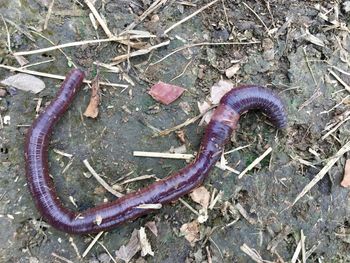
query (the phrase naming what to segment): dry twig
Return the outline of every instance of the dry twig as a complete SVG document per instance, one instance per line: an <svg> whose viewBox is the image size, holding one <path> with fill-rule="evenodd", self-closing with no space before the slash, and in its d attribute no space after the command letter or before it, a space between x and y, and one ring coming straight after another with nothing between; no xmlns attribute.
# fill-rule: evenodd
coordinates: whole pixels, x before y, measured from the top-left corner
<svg viewBox="0 0 350 263"><path fill-rule="evenodd" d="M89 171L95 178L106 190L112 194L117 197L122 197L123 195L123 194L116 191L103 180L96 172L91 166L86 158L85 160L83 160L84 165L86 166Z"/></svg>
<svg viewBox="0 0 350 263"><path fill-rule="evenodd" d="M44 77L62 80L66 79L65 78L65 76L47 73L37 71L22 69L24 68L18 68L1 64L0 63L0 68L3 68L8 69L14 71L30 74L32 75ZM114 83L105 82L101 82L98 84L114 87L118 87L127 88L128 86L129 85ZM89 80L84 80L84 83L90 84L92 82Z"/></svg>
<svg viewBox="0 0 350 263"><path fill-rule="evenodd" d="M164 31L164 34L166 34L168 33L176 27L190 19L207 8L219 1L220 0L215 0L202 7L188 16L178 22L174 24Z"/></svg>
<svg viewBox="0 0 350 263"><path fill-rule="evenodd" d="M327 173L339 159L342 155L349 151L350 151L350 141L348 141L344 146L340 148L338 152L332 157L330 159L327 163L315 177L311 180L309 184L307 184L301 192L295 199L292 205L293 206L308 192L310 191L312 187L316 185Z"/></svg>
<svg viewBox="0 0 350 263"><path fill-rule="evenodd" d="M238 178L240 179L249 171L254 168L257 164L261 162L261 160L265 158L271 151L272 153L272 149L270 146L262 155L257 158L247 167L239 174Z"/></svg>

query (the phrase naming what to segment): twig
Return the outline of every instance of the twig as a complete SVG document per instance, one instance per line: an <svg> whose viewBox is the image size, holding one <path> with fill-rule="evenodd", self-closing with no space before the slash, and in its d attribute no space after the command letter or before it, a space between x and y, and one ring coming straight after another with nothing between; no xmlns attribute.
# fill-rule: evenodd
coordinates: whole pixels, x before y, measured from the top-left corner
<svg viewBox="0 0 350 263"><path fill-rule="evenodd" d="M62 256L56 254L56 253L52 252L51 255L54 257L67 263L74 263L74 262Z"/></svg>
<svg viewBox="0 0 350 263"><path fill-rule="evenodd" d="M172 132L187 126L197 121L198 120L207 113L207 112L217 106L215 105L209 108L205 111L198 115L192 118L188 119L184 122L171 128L166 129L161 131L151 137L153 137L164 136L171 133Z"/></svg>
<svg viewBox="0 0 350 263"><path fill-rule="evenodd" d="M171 79L170 82L171 82L180 77L185 73L188 67L192 62L192 60L190 60L185 66L182 72L178 75Z"/></svg>
<svg viewBox="0 0 350 263"><path fill-rule="evenodd" d="M132 182L141 181L139 180L144 180L148 179L153 178L157 179L157 177L153 174L149 175L144 175L129 179L126 180L120 183L120 185L122 185Z"/></svg>
<svg viewBox="0 0 350 263"><path fill-rule="evenodd" d="M199 46L208 46L227 45L244 45L257 44L262 43L259 41L253 41L249 42L220 42L216 43L212 42L204 42L186 45L178 48L173 51L159 60L150 64L150 66L152 66L159 63L164 60L176 53L185 49L194 47Z"/></svg>
<svg viewBox="0 0 350 263"><path fill-rule="evenodd" d="M0 63L0 68L3 68L15 71L29 74L38 76L56 79L63 80L65 79L65 76L47 73L36 71L23 69L5 65L1 64ZM101 82L100 81L100 85L104 85L108 86L117 87L127 88L128 86L129 85L115 83ZM92 82L89 80L84 80L84 83L90 84Z"/></svg>
<svg viewBox="0 0 350 263"><path fill-rule="evenodd" d="M302 229L301 228L301 233L300 240L301 244L302 258L302 262L305 263L306 263L306 256L305 241L305 237Z"/></svg>
<svg viewBox="0 0 350 263"><path fill-rule="evenodd" d="M297 247L296 247L295 251L291 260L291 263L295 263L299 260L298 259L301 249L301 239L298 243Z"/></svg>
<svg viewBox="0 0 350 263"><path fill-rule="evenodd" d="M261 160L265 158L271 151L272 153L272 149L270 146L264 153L253 161L248 167L244 169L238 177L240 179L249 171L254 168L257 164L261 162Z"/></svg>
<svg viewBox="0 0 350 263"><path fill-rule="evenodd" d="M148 47L149 48L142 49L129 53L121 55L118 56L113 58L113 59L111 60L115 62L110 64L112 65L115 65L120 63L125 60L132 57L143 55L150 53L152 50L168 45L170 42L170 40L167 40L156 45Z"/></svg>
<svg viewBox="0 0 350 263"><path fill-rule="evenodd" d="M9 52L12 53L11 46L11 42L10 35L7 24L3 16L4 15L1 15L3 22L4 23L7 35L7 44Z"/></svg>
<svg viewBox="0 0 350 263"><path fill-rule="evenodd" d="M59 49L59 50L66 58L68 62L69 63L71 63L76 69L77 67L77 65L73 62L72 58L67 55L62 49ZM55 46L55 44L52 40L38 32L34 31L31 31L35 34L36 34L44 39L50 43Z"/></svg>
<svg viewBox="0 0 350 263"><path fill-rule="evenodd" d="M147 38L155 37L152 35L134 35L130 36L117 36L105 39L86 40L82 41L71 42L54 46L35 50L29 51L23 51L15 52L14 55L30 55L40 53L42 53L54 50L64 48L89 44L96 44L106 42L121 41L130 39Z"/></svg>
<svg viewBox="0 0 350 263"><path fill-rule="evenodd" d="M81 256L78 248L74 241L74 240L71 236L69 239L69 242L72 246L74 250L77 255L78 258L81 259Z"/></svg>
<svg viewBox="0 0 350 263"><path fill-rule="evenodd" d="M157 203L153 204L141 204L137 206L135 206L135 208L144 209L160 209L162 208L162 204L160 203Z"/></svg>
<svg viewBox="0 0 350 263"><path fill-rule="evenodd" d="M328 69L329 73L342 85L343 85L345 89L349 92L350 92L350 86L338 76L335 72L330 69Z"/></svg>
<svg viewBox="0 0 350 263"><path fill-rule="evenodd" d="M68 158L70 159L74 156L72 154L66 153L62 151L55 148L54 147L53 151L58 154L60 155Z"/></svg>
<svg viewBox="0 0 350 263"><path fill-rule="evenodd" d="M257 221L248 214L248 213L240 203L237 203L235 206L238 211L243 217L244 218L251 224L253 225L257 224Z"/></svg>
<svg viewBox="0 0 350 263"><path fill-rule="evenodd" d="M118 263L117 262L113 257L106 247L104 245L102 242L98 241L98 243L106 252L114 263Z"/></svg>
<svg viewBox="0 0 350 263"><path fill-rule="evenodd" d="M341 156L350 150L350 141L348 141L334 156L330 158L330 159L327 163L317 175L311 180L309 184L307 184L301 192L295 199L292 205L293 206L314 186L318 183L333 166L339 159Z"/></svg>
<svg viewBox="0 0 350 263"><path fill-rule="evenodd" d="M267 261L262 259L262 258L259 253L255 250L250 248L249 246L244 243L240 248L243 252L249 256L252 260L258 263L264 263L269 261Z"/></svg>
<svg viewBox="0 0 350 263"><path fill-rule="evenodd" d="M209 7L219 1L220 0L215 0L202 7L190 15L186 17L178 22L174 24L164 31L164 34L166 34L168 33L176 27L190 19L195 16L199 13L203 11L205 9Z"/></svg>
<svg viewBox="0 0 350 263"><path fill-rule="evenodd" d="M323 140L328 137L328 136L334 132L344 123L349 120L350 120L350 116L348 117L337 124L334 128L329 131L323 136L322 137L321 139Z"/></svg>
<svg viewBox="0 0 350 263"><path fill-rule="evenodd" d="M309 62L305 48L304 46L303 51L305 59L305 61L310 72L314 82L317 87L318 84L315 77L314 73Z"/></svg>
<svg viewBox="0 0 350 263"><path fill-rule="evenodd" d="M35 63L29 64L26 65L21 67L21 69L25 69L31 67L43 64L48 63L55 61L55 58L52 58L52 59L41 61Z"/></svg>
<svg viewBox="0 0 350 263"><path fill-rule="evenodd" d="M83 253L82 255L82 259L83 258L88 254L91 249L95 244L104 232L105 231L102 231L100 232L96 235L92 241Z"/></svg>
<svg viewBox="0 0 350 263"><path fill-rule="evenodd" d="M196 210L194 208L181 198L177 199L191 211L198 216L200 216L200 213Z"/></svg>
<svg viewBox="0 0 350 263"><path fill-rule="evenodd" d="M136 26L152 13L159 8L159 7L167 2L167 0L157 0L153 2L146 11L133 22L128 26L125 28L124 32L132 29Z"/></svg>
<svg viewBox="0 0 350 263"><path fill-rule="evenodd" d="M195 157L191 154L184 154L170 153L154 152L138 151L134 151L132 156L141 157L161 158L173 159L177 159L190 160ZM214 165L218 168L222 170L228 170L236 174L240 174L240 172L225 164L223 165L219 162L218 162Z"/></svg>
<svg viewBox="0 0 350 263"><path fill-rule="evenodd" d="M226 152L224 152L224 155L226 155L234 152L240 150L244 149L251 146L249 143L248 145L242 146L240 146Z"/></svg>
<svg viewBox="0 0 350 263"><path fill-rule="evenodd" d="M153 152L138 151L134 151L133 154L133 156L140 157L150 157L161 158L178 159L182 159L189 160L195 157L191 154L185 154L171 153Z"/></svg>
<svg viewBox="0 0 350 263"><path fill-rule="evenodd" d="M102 186L108 191L112 194L118 197L122 197L123 195L123 194L116 191L103 180L96 172L91 166L86 158L85 160L83 160L84 165L86 166L89 171Z"/></svg>
<svg viewBox="0 0 350 263"><path fill-rule="evenodd" d="M49 6L47 14L45 18L45 20L43 28L45 30L47 29L49 20L51 16L54 3L55 0L52 0Z"/></svg>
<svg viewBox="0 0 350 263"><path fill-rule="evenodd" d="M105 22L100 15L94 6L90 1L91 0L84 0L87 5L95 17L96 19L99 23L106 34L109 38L112 38L113 36L112 32L111 32Z"/></svg>
<svg viewBox="0 0 350 263"><path fill-rule="evenodd" d="M260 17L249 5L244 2L242 3L255 15L265 28L268 34L270 35L269 29L262 19Z"/></svg>

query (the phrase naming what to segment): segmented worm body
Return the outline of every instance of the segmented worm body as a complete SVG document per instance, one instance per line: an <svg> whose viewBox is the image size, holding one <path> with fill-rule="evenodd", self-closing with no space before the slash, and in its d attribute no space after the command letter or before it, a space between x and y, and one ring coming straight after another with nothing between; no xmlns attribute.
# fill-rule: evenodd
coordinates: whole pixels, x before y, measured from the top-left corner
<svg viewBox="0 0 350 263"><path fill-rule="evenodd" d="M271 90L258 86L246 86L233 89L224 96L215 111L206 129L198 154L193 162L171 176L110 202L83 211L75 212L64 207L58 197L52 180L49 175L48 162L48 144L54 126L70 105L82 84L85 75L80 69L75 69L68 74L57 95L43 113L36 119L27 133L25 145L25 155L26 175L30 191L38 209L45 220L59 230L70 233L79 234L93 233L113 228L118 225L148 213L153 210L138 207L143 204L165 204L177 199L201 184L220 157L221 153L237 125L240 115L244 112L251 109L259 109L266 113L277 128L284 128L287 122L283 104L279 98Z"/></svg>

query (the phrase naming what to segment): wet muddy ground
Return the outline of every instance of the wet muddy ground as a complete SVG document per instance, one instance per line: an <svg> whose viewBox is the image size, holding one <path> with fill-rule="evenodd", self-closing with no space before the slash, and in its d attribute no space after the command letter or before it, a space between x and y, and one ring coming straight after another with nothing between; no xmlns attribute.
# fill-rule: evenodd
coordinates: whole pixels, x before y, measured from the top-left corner
<svg viewBox="0 0 350 263"><path fill-rule="evenodd" d="M208 1L167 1L137 25L135 29L149 32L157 37L141 40L153 46L168 40L169 44L144 55L131 58L119 64L121 70L132 80L134 86L123 77L102 67L98 69L102 81L125 84L127 88L103 86L98 119L90 119L82 116L90 97L89 88L81 91L72 106L55 128L49 151L50 171L62 202L72 210L81 210L115 198L93 179L85 176L88 172L81 160L87 159L97 172L111 185L127 175L131 178L151 173L162 179L185 165L186 161L150 158L133 157L134 150L163 152L182 145L175 133L162 137L154 137L154 127L161 130L177 125L199 114L197 103L205 100L212 85L222 79L227 79L226 71L234 65L239 70L229 78L236 85L252 83L268 86L279 94L285 102L289 118L288 129L277 132L260 112L251 112L242 116L239 127L226 150L250 144L248 148L235 152L227 157L229 164L240 172L264 152L269 145L273 148L272 153L241 179L231 172L214 168L204 185L210 192L222 190L223 196L209 212L209 219L200 226L200 240L191 245L180 232L181 226L196 219L196 215L180 202L165 206L158 212L141 218L103 234L85 257L80 258L95 236L73 236L57 231L42 221L29 194L24 175L23 150L24 136L35 115L38 98L42 98L42 108L54 97L61 81L41 77L47 87L37 95L5 86L1 89L0 112L2 120L0 130L0 262L113 262L107 251L115 260L115 251L128 242L134 229L138 229L150 221L155 221L159 236L147 233L155 256L142 257L138 252L131 262L262 262L262 258L274 262L290 262L298 249L302 231L305 236L304 247L308 262L350 262L350 205L349 190L340 186L347 156L342 156L317 184L292 206L294 199L349 139L349 124L345 121L349 114L350 56L350 1L218 1L164 35L169 27L204 6ZM0 22L0 61L2 65L21 67L12 52L38 49L55 45L77 41L108 38L100 26L96 31L89 17L90 10L83 1L55 0L51 9L51 1L39 1L1 0L0 9L3 18ZM94 62L111 63L111 58L128 53L128 46L113 41L65 48L65 55L56 50L25 56L29 64L50 60L50 62L26 68L34 71L65 75L73 63L84 69L91 80L96 74L97 68ZM94 4L113 34L118 34L145 12L153 1L119 1L97 0ZM159 80L185 87L186 91L177 101L167 106L160 104L147 94L148 88ZM197 151L204 128L196 122L182 129L185 133L187 154ZM137 189L155 180L151 179L126 185L125 192ZM203 44L180 50L160 62L155 63L178 48L195 42ZM328 137L322 138L328 131L324 129L331 123L341 123ZM0 67L1 80L16 73ZM254 259L241 249L244 243L258 256ZM186 195L183 199L195 209L200 208ZM57 154L53 149L72 154L72 159ZM237 42L229 45L219 44L224 42ZM10 124L3 121L10 116ZM182 109L187 102L187 113ZM246 212L245 217L237 205ZM297 259L302 262L302 252ZM43 29L47 17L47 28Z"/></svg>

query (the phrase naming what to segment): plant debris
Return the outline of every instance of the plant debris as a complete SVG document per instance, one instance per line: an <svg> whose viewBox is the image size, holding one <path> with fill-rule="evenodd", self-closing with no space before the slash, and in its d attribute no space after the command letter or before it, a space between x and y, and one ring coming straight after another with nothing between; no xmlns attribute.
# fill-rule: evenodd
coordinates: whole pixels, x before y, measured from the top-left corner
<svg viewBox="0 0 350 263"><path fill-rule="evenodd" d="M350 159L347 159L345 165L344 172L344 176L341 182L341 186L348 188L350 187Z"/></svg>
<svg viewBox="0 0 350 263"><path fill-rule="evenodd" d="M128 245L122 245L115 253L117 259L120 259L124 261L125 263L130 262L131 259L141 250L141 246L139 240L139 231L135 229L134 230L132 233L128 243L126 244Z"/></svg>
<svg viewBox="0 0 350 263"><path fill-rule="evenodd" d="M189 195L193 201L194 201L199 204L204 208L208 208L209 204L210 196L210 192L203 186L202 186L193 190Z"/></svg>
<svg viewBox="0 0 350 263"><path fill-rule="evenodd" d="M199 224L197 220L191 221L193 222L183 224L180 229L181 234L185 237L188 242L189 240L189 242L192 247L195 246L195 243L200 240Z"/></svg>
<svg viewBox="0 0 350 263"><path fill-rule="evenodd" d="M99 77L98 75L92 80L91 87L91 94L90 101L84 113L84 116L92 118L96 118L98 116L98 112L99 112L98 108L100 101L99 91L100 87L99 82Z"/></svg>
<svg viewBox="0 0 350 263"><path fill-rule="evenodd" d="M156 100L166 105L168 105L173 102L180 97L185 90L184 88L178 86L165 83L161 81L154 85L153 85L148 93Z"/></svg>

